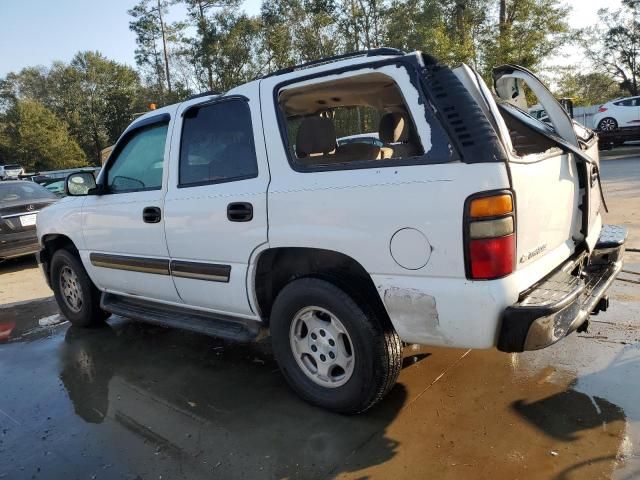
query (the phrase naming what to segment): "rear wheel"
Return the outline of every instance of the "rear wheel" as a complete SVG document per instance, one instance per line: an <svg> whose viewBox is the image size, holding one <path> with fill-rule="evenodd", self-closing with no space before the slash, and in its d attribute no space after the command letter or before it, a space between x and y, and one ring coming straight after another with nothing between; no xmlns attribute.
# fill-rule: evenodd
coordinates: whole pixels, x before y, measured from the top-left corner
<svg viewBox="0 0 640 480"><path fill-rule="evenodd" d="M608 117L603 119L598 123L598 130L603 131L613 131L617 129L618 125L617 121L614 118Z"/></svg>
<svg viewBox="0 0 640 480"><path fill-rule="evenodd" d="M58 306L63 314L74 326L87 327L103 323L110 314L100 309L100 293L88 276L80 260L72 253L64 249L60 249L54 253L51 262L51 284Z"/></svg>
<svg viewBox="0 0 640 480"><path fill-rule="evenodd" d="M402 358L402 345L398 336L386 319L365 306L361 307L345 292L330 282L313 278L306 278L292 281L279 294L272 308L271 323L271 332L274 355L288 383L301 397L311 403L337 412L351 414L362 412L375 404L393 387L400 371Z"/></svg>

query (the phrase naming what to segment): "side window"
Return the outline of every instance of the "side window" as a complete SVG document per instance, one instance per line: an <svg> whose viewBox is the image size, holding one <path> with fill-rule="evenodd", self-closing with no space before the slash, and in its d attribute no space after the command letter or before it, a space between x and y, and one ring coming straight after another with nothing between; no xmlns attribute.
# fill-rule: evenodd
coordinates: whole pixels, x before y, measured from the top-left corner
<svg viewBox="0 0 640 480"><path fill-rule="evenodd" d="M403 93L392 77L380 72L367 72L300 86L292 85L279 90L278 101L280 113L286 121L286 132L282 135L288 142L288 149L291 163L294 168L304 170L309 168L342 169L375 167L389 165L441 162L450 160L451 152L448 139L431 113L425 108L425 116L430 129L421 135L430 135L428 149L424 149L417 131L415 122L404 98ZM372 164L363 162L377 162Z"/></svg>
<svg viewBox="0 0 640 480"><path fill-rule="evenodd" d="M179 166L179 187L186 187L241 180L257 177L258 171L249 106L242 99L234 99L208 105L191 107L185 114L182 131Z"/></svg>
<svg viewBox="0 0 640 480"><path fill-rule="evenodd" d="M620 106L629 107L638 105L636 99L627 99L617 102L615 102L615 105Z"/></svg>
<svg viewBox="0 0 640 480"><path fill-rule="evenodd" d="M107 184L110 192L117 193L160 189L162 185L162 180L165 146L168 128L168 123L158 123L134 131L120 150L116 157L109 167L107 174Z"/></svg>

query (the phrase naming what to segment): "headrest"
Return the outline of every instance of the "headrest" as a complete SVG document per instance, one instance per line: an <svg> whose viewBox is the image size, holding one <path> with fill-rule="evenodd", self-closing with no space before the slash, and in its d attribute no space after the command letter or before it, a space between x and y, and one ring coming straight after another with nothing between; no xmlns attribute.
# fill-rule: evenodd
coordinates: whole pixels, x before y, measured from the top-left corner
<svg viewBox="0 0 640 480"><path fill-rule="evenodd" d="M326 154L332 151L336 148L336 137L335 128L331 119L325 117L313 116L304 119L300 125L297 133L296 142L296 154L298 158L306 157L312 154Z"/></svg>
<svg viewBox="0 0 640 480"><path fill-rule="evenodd" d="M399 113L387 113L381 118L379 126L379 137L385 144L404 142L409 141L410 123L405 113Z"/></svg>

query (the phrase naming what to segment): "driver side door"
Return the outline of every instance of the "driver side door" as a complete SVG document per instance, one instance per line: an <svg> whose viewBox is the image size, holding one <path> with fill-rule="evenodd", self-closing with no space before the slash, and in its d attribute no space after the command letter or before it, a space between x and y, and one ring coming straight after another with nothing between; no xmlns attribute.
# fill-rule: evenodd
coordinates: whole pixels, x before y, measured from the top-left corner
<svg viewBox="0 0 640 480"><path fill-rule="evenodd" d="M99 179L103 192L99 195L90 195L86 197L82 212L82 220L85 249L80 252L83 262L95 284L103 290L122 295L133 296L168 302L181 303L169 272L169 259L164 232L164 197L166 192L167 164L170 147L168 139L172 120L170 114L164 113L149 117L134 124L126 131L118 142Z"/></svg>

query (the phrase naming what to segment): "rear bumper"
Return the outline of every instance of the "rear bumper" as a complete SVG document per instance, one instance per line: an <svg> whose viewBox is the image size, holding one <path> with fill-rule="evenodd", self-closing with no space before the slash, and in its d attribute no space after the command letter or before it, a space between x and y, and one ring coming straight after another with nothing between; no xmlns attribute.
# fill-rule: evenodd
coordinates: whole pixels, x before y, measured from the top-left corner
<svg viewBox="0 0 640 480"><path fill-rule="evenodd" d="M0 259L7 259L36 253L39 249L38 241L35 229L24 232L4 234L0 234Z"/></svg>
<svg viewBox="0 0 640 480"><path fill-rule="evenodd" d="M583 325L590 315L606 309L608 305L608 298L606 292L622 268L627 231L624 227L612 225L604 225L599 239L591 255L583 255L566 263L523 295L516 304L508 307L504 312L498 342L498 349L507 352L519 352L544 348L556 342Z"/></svg>

